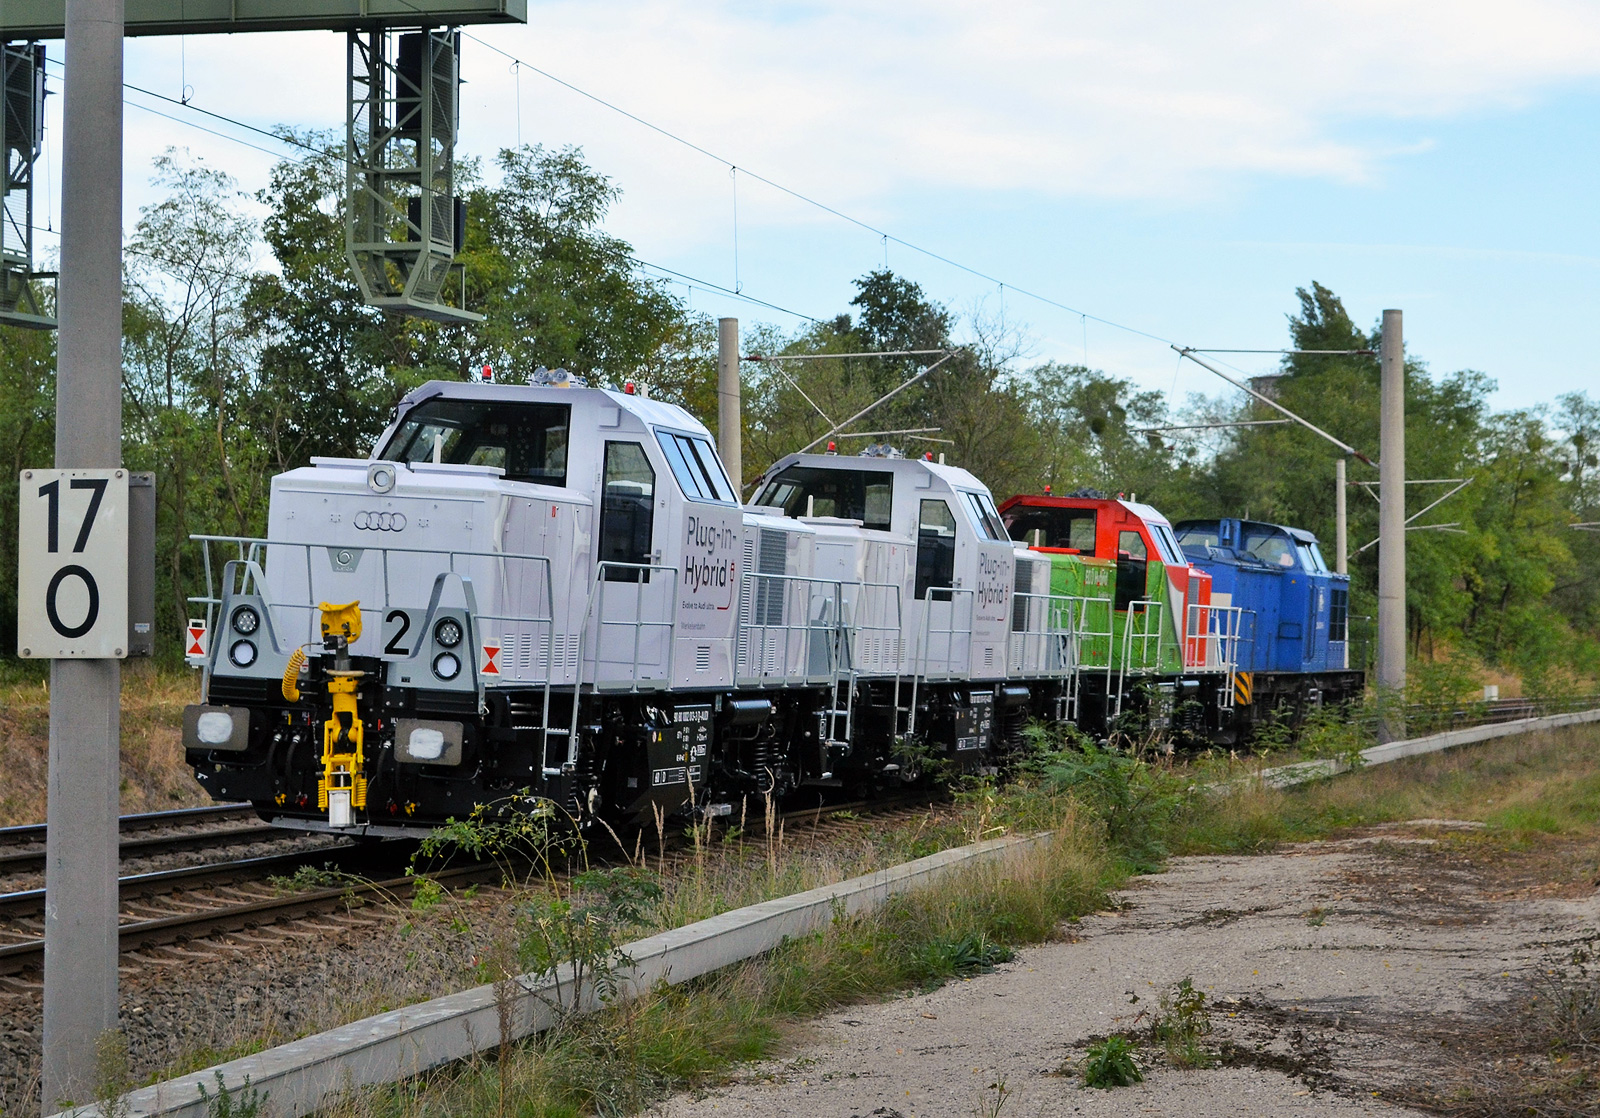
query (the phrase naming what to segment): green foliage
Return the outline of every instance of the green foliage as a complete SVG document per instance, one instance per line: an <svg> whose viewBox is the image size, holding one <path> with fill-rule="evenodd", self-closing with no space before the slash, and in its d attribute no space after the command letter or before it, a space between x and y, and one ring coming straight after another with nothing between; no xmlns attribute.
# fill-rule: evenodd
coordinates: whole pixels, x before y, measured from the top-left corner
<svg viewBox="0 0 1600 1118"><path fill-rule="evenodd" d="M654 875L634 867L627 866L585 871L575 876L567 889L551 894L537 894L521 906L519 960L534 977L555 980L554 1007L567 1013L581 1010L585 998L592 993L602 1004L616 997L621 976L633 963L622 947L625 932L647 924L651 909L664 895Z"/></svg>
<svg viewBox="0 0 1600 1118"><path fill-rule="evenodd" d="M358 883L361 879L336 868L332 862L319 867L307 864L297 867L292 875L269 875L268 882L278 893L286 893L326 889Z"/></svg>
<svg viewBox="0 0 1600 1118"><path fill-rule="evenodd" d="M424 875L413 875L414 884L412 892L411 907L414 912L423 913L434 909L444 901L445 890L438 882Z"/></svg>
<svg viewBox="0 0 1600 1118"><path fill-rule="evenodd" d="M445 863L458 854L475 861L492 861L500 864L508 876L516 876L518 866L531 865L537 872L549 874L552 860L568 853L578 844L573 829L558 817L558 809L551 800L523 791L501 799L476 804L465 819L451 818L424 837L413 854L408 874L419 874L423 866L436 862Z"/></svg>
<svg viewBox="0 0 1600 1118"><path fill-rule="evenodd" d="M1313 708L1305 713L1299 726L1294 729L1293 739L1297 752L1305 759L1335 759L1354 769L1362 764L1361 751L1375 744L1377 739L1368 727L1375 724L1375 713L1371 716L1356 703L1348 707L1325 706Z"/></svg>
<svg viewBox="0 0 1600 1118"><path fill-rule="evenodd" d="M203 1083L196 1085L200 1098L206 1109L207 1118L260 1118L270 1093L260 1091L251 1085L250 1078L247 1074L237 1092L227 1087L222 1071L216 1071L215 1075L217 1086L216 1094L211 1094Z"/></svg>
<svg viewBox="0 0 1600 1118"><path fill-rule="evenodd" d="M1192 978L1186 977L1162 994L1159 1009L1152 1022L1150 1031L1153 1042L1162 1045L1172 1066L1183 1069L1206 1068L1215 1065L1215 1056L1204 1048L1203 1038L1211 1033L1212 1027L1206 1004L1207 994L1193 986Z"/></svg>
<svg viewBox="0 0 1600 1118"><path fill-rule="evenodd" d="M17 578L15 536L11 527L17 524L18 475L25 468L49 465L53 460L55 372L55 332L0 326L0 455L4 462L6 484L0 485L0 569L0 654L15 654ZM46 288L40 293L53 301L53 288Z"/></svg>
<svg viewBox="0 0 1600 1118"><path fill-rule="evenodd" d="M1137 1047L1125 1036L1115 1035L1089 1046L1083 1069L1083 1078L1086 1087L1104 1089L1129 1086L1142 1081L1144 1077L1135 1059Z"/></svg>
<svg viewBox="0 0 1600 1118"><path fill-rule="evenodd" d="M1422 708L1408 712L1408 734L1423 734L1449 727L1457 712L1475 707L1481 700L1482 668L1477 659L1458 650L1453 650L1439 659L1414 661L1408 665L1405 697L1407 704Z"/></svg>
<svg viewBox="0 0 1600 1118"><path fill-rule="evenodd" d="M1075 746L1055 754L1044 766L1045 780L1054 791L1071 793L1092 810L1102 824L1109 847L1128 862L1135 872L1152 872L1167 854L1164 837L1167 826L1183 805L1189 793L1182 781L1169 772L1130 753L1079 736Z"/></svg>
<svg viewBox="0 0 1600 1118"><path fill-rule="evenodd" d="M96 1037L94 1049L95 1065L95 1097L101 1118L125 1118L131 1108L125 1096L133 1087L132 1067L127 1036L119 1029L108 1029Z"/></svg>
<svg viewBox="0 0 1600 1118"><path fill-rule="evenodd" d="M991 971L998 964L1010 961L1014 957L1011 949L1003 945L991 942L982 933L967 933L955 939L936 941L926 946L922 962L929 976L937 976L941 982L947 978Z"/></svg>

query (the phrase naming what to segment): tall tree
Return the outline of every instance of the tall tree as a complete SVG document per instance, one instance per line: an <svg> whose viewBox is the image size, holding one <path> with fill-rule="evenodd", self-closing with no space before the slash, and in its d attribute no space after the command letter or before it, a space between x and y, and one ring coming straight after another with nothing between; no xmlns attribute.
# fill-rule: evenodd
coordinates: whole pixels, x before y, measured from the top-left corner
<svg viewBox="0 0 1600 1118"><path fill-rule="evenodd" d="M0 655L15 654L17 597L17 536L13 529L18 521L18 488L14 481L23 469L53 465L55 370L55 332L0 326L0 454L8 468L5 484L0 484ZM47 314L53 312L53 291L48 289L42 293Z"/></svg>
<svg viewBox="0 0 1600 1118"><path fill-rule="evenodd" d="M255 225L242 211L240 194L229 175L171 149L156 160L153 184L165 191L162 199L143 208L127 249L124 306L125 459L132 468L155 471L161 548L158 620L164 632L176 632L184 619L196 558L187 538L198 531L258 535L264 528L268 458L248 422L258 393L256 349L240 308L249 284Z"/></svg>

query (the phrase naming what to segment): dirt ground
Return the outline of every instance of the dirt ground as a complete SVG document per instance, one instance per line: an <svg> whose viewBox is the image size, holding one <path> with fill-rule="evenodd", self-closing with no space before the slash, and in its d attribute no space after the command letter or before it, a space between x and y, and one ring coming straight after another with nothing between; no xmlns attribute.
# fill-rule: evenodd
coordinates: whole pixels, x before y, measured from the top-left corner
<svg viewBox="0 0 1600 1118"><path fill-rule="evenodd" d="M750 1067L726 1087L698 1096L678 1095L655 1109L660 1118L720 1115L818 1115L842 1118L924 1118L928 1116L1170 1115L1219 1116L1526 1113L1515 1085L1560 1071L1530 1038L1537 999L1551 970L1600 929L1592 846L1488 854L1473 824L1422 821L1374 828L1338 841L1300 845L1269 856L1176 858L1165 874L1141 879L1120 897L1121 909L1073 925L1071 940L1027 949L998 970L922 995L852 1008L821 1020L788 1058ZM1163 990L1187 976L1207 995L1217 1067L1175 1071L1147 1043L1140 1054L1145 1082L1116 1090L1087 1089L1078 1075L1087 1043L1112 1033L1144 1030ZM1568 1094L1548 1114L1600 1113L1600 1087Z"/></svg>

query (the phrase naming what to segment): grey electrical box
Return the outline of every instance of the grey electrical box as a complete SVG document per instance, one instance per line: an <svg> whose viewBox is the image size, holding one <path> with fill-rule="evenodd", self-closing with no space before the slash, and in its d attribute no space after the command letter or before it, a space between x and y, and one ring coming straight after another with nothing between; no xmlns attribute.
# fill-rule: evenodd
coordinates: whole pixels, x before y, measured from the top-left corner
<svg viewBox="0 0 1600 1118"><path fill-rule="evenodd" d="M151 472L131 472L129 476L128 542L128 656L153 656L155 649L155 558L156 502L155 474Z"/></svg>

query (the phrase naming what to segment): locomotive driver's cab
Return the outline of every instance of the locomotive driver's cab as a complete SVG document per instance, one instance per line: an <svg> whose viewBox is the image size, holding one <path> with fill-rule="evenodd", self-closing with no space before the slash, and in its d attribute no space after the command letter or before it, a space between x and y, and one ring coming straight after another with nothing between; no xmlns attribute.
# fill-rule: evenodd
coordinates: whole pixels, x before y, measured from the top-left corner
<svg viewBox="0 0 1600 1118"><path fill-rule="evenodd" d="M1001 506L1001 515L1012 540L1044 553L1079 555L1111 561L1116 564L1116 610L1121 612L1150 593L1150 561L1157 560L1164 565L1180 593L1189 588L1191 569L1168 521L1153 507L1119 499L1031 495L1012 497Z"/></svg>

